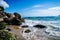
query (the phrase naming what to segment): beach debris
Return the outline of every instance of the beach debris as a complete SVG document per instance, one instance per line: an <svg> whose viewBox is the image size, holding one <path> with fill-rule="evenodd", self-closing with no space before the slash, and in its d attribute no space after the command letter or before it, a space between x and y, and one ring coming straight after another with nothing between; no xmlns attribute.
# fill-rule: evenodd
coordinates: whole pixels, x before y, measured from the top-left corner
<svg viewBox="0 0 60 40"><path fill-rule="evenodd" d="M38 24L36 25L32 26L34 27L39 28L46 28L46 26Z"/></svg>

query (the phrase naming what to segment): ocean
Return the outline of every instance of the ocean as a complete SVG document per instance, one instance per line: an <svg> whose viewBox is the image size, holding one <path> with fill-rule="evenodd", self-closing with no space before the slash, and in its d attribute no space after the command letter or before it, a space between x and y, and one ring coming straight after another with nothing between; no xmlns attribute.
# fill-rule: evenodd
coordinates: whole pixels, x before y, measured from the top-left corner
<svg viewBox="0 0 60 40"><path fill-rule="evenodd" d="M34 21L40 23L38 22L43 23L47 24L48 23L52 25L59 26L60 26L60 16L47 16L43 17L24 17L24 19Z"/></svg>
<svg viewBox="0 0 60 40"><path fill-rule="evenodd" d="M44 17L24 17L24 19L36 20L40 20L49 21L55 21L56 19L56 21L60 20L60 16L44 16L46 17L42 16Z"/></svg>
<svg viewBox="0 0 60 40"><path fill-rule="evenodd" d="M47 16L45 17L24 17L25 21L26 22L22 24L24 25L28 25L29 26L28 30L29 28L33 33L32 34L37 31L41 29L34 28L33 26L39 24L41 24L47 27L44 31L45 31L49 38L50 37L52 36L52 39L54 37L60 40L60 16L55 16L57 17L53 16ZM36 34L39 35L37 34L41 34L37 32ZM26 36L28 36L27 34ZM48 33L50 34L47 34ZM24 35L25 35L25 34L24 33Z"/></svg>

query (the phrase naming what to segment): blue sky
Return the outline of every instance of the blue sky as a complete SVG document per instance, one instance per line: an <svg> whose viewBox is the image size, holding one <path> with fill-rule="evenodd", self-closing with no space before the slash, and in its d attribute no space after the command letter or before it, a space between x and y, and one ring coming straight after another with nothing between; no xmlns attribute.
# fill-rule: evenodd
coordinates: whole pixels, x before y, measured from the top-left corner
<svg viewBox="0 0 60 40"><path fill-rule="evenodd" d="M11 12L12 13L16 12L20 13L23 17L30 16L55 16L60 15L60 0L1 0L5 2L6 2L7 5L5 6L9 7L4 10L7 12ZM1 4L3 2L0 2L0 6Z"/></svg>

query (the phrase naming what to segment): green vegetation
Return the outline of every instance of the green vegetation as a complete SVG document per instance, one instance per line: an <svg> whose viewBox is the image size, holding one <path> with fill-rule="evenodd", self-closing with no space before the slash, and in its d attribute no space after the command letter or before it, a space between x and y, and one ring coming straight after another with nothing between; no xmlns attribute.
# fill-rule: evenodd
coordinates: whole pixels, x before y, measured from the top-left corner
<svg viewBox="0 0 60 40"><path fill-rule="evenodd" d="M20 26L24 21L25 23L24 19L22 19L20 14L16 12L13 14L5 12L4 13L4 9L1 5L0 8L0 18L4 19L1 21L0 22L0 40L16 40L16 39L15 35L6 31L3 31L7 29L5 29L6 27L6 25L16 25ZM28 29L26 32L30 32ZM8 28L8 30L9 30L9 29Z"/></svg>
<svg viewBox="0 0 60 40"><path fill-rule="evenodd" d="M6 25L6 23L4 22L0 22L0 30L5 29Z"/></svg>
<svg viewBox="0 0 60 40"><path fill-rule="evenodd" d="M16 40L16 38L14 34L4 31L0 31L0 40Z"/></svg>

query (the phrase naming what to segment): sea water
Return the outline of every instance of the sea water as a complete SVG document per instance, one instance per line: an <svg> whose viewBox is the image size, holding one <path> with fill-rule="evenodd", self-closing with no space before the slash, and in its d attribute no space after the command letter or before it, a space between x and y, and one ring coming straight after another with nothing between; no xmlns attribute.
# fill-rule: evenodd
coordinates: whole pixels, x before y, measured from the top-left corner
<svg viewBox="0 0 60 40"><path fill-rule="evenodd" d="M23 33L24 37L25 35L27 39L28 38L27 40L29 40L32 36L32 34L33 36L35 32L36 34L37 35L38 34L39 35L38 29L39 31L40 29L32 27L35 25L40 24L47 26L45 27L47 27L44 31L47 33L45 34L49 36L47 37L51 37L51 35L54 39L54 37L58 39L60 38L60 17L25 17L25 23L22 24L25 25L29 25L28 29L29 29L33 32L27 33ZM34 40L40 40L40 39L36 37L36 39ZM27 36L30 35L29 37ZM36 33L36 32L37 32L38 33ZM47 34L48 33L50 34Z"/></svg>

